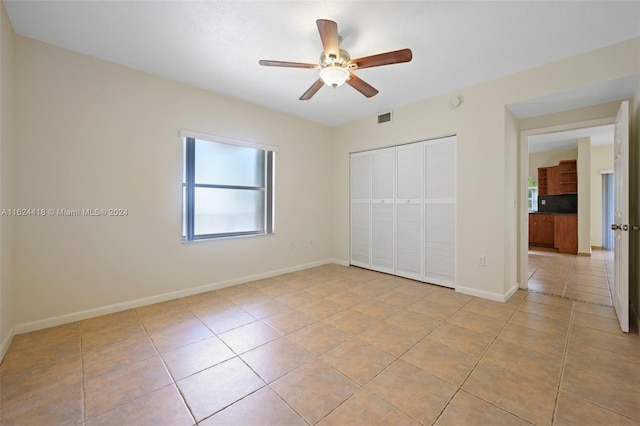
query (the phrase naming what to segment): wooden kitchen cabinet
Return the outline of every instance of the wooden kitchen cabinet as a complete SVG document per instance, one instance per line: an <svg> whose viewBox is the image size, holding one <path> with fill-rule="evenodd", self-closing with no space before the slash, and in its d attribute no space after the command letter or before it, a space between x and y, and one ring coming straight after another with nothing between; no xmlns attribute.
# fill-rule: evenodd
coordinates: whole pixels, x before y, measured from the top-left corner
<svg viewBox="0 0 640 426"><path fill-rule="evenodd" d="M577 254L578 248L577 227L578 229L577 220L577 215L571 214L554 215L554 238L555 242L554 245L560 253Z"/></svg>
<svg viewBox="0 0 640 426"><path fill-rule="evenodd" d="M565 160L560 162L558 167L559 175L559 190L561 194L577 194L577 160Z"/></svg>
<svg viewBox="0 0 640 426"><path fill-rule="evenodd" d="M554 215L550 214L529 214L529 244L533 246L554 247Z"/></svg>
<svg viewBox="0 0 640 426"><path fill-rule="evenodd" d="M538 168L538 194L541 195L548 195L548 185L547 168L545 167L540 167L542 168Z"/></svg>
<svg viewBox="0 0 640 426"><path fill-rule="evenodd" d="M577 194L577 160L563 160L556 166L544 167L538 168L538 195L544 195Z"/></svg>
<svg viewBox="0 0 640 426"><path fill-rule="evenodd" d="M552 167L548 167L547 170L548 187L548 191L547 195L560 195L560 183L559 179L560 175L558 166L554 166Z"/></svg>

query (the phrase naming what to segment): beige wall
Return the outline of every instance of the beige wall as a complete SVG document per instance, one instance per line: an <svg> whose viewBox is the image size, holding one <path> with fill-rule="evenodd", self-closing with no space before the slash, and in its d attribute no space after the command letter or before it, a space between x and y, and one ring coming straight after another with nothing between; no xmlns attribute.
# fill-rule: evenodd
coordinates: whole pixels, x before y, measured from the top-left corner
<svg viewBox="0 0 640 426"><path fill-rule="evenodd" d="M64 319L64 315L159 295L331 260L331 164L330 131L327 127L152 76L100 60L17 36L16 120L15 179L15 206L37 208L128 208L128 217L27 217L16 221L15 267L16 322L22 324L52 318ZM181 244L182 149L178 131L182 129L279 146L276 162L275 235Z"/></svg>
<svg viewBox="0 0 640 426"><path fill-rule="evenodd" d="M613 145L595 146L591 146L591 162L590 166L591 182L590 188L591 196L591 245L595 247L602 247L602 232L603 222L602 209L603 205L602 194L602 177L601 172L608 170L612 171L614 168L614 150Z"/></svg>
<svg viewBox="0 0 640 426"><path fill-rule="evenodd" d="M533 177L537 183L538 179L537 168L542 167L557 166L561 160L574 160L578 158L578 148L573 148L575 149L559 150L533 153L529 153L529 176Z"/></svg>
<svg viewBox="0 0 640 426"><path fill-rule="evenodd" d="M591 255L591 240L590 236L591 230L591 202L590 198L591 176L590 170L591 162L590 156L591 152L591 137L578 138L578 159L577 164L578 196L578 208L577 212L578 220L578 254L587 255Z"/></svg>
<svg viewBox="0 0 640 426"><path fill-rule="evenodd" d="M452 134L458 134L458 153L457 248L457 279L460 291L497 298L507 293L514 284L505 273L508 256L506 252L513 244L505 241L518 237L508 236L508 204L513 202L506 187L509 181L519 179L506 164L509 158L505 146L505 105L599 82L636 74L640 68L640 38L519 73L497 80L396 109L392 123L377 125L374 116L335 128L333 158L334 168L334 220L333 239L337 258L347 260L349 243L348 154L352 152ZM453 110L447 107L448 98L459 94L465 99L459 108ZM477 266L476 257L478 252L486 254L486 266Z"/></svg>
<svg viewBox="0 0 640 426"><path fill-rule="evenodd" d="M11 206L12 182L11 176L12 168L13 120L14 90L14 47L13 30L5 11L4 4L0 2L0 210ZM13 310L14 306L11 277L11 239L13 218L6 216L0 216L0 361L7 349L13 334L14 321Z"/></svg>
<svg viewBox="0 0 640 426"><path fill-rule="evenodd" d="M505 256L504 266L505 288L507 292L513 289L517 289L519 285L517 276L518 268L518 244L520 243L518 235L518 201L519 189L518 172L519 147L518 144L518 126L517 119L505 106L505 176L515 176L505 183L505 232L504 236Z"/></svg>

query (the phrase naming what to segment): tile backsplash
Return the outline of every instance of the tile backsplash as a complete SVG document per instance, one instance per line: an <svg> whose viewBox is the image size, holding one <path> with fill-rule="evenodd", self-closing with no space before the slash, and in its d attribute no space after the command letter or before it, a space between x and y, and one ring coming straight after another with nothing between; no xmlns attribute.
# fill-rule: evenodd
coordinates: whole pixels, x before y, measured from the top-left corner
<svg viewBox="0 0 640 426"><path fill-rule="evenodd" d="M567 194L563 195L540 195L538 198L538 212L557 213L577 213L577 194Z"/></svg>

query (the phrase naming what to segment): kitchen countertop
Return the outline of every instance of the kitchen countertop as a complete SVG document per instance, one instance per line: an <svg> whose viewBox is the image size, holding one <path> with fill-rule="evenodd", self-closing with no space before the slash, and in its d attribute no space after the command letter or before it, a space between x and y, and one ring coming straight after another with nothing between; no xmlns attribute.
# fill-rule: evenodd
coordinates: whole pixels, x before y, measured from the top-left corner
<svg viewBox="0 0 640 426"><path fill-rule="evenodd" d="M577 215L577 213L568 213L552 212L548 212L530 211L529 214L535 214L554 215Z"/></svg>

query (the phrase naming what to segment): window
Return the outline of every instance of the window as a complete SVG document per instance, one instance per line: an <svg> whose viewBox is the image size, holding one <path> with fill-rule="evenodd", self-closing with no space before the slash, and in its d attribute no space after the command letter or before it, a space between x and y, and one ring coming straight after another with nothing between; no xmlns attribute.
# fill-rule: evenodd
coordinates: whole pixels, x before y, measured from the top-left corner
<svg viewBox="0 0 640 426"><path fill-rule="evenodd" d="M528 179L528 211L537 211L538 197L538 190L537 183L534 178L530 177Z"/></svg>
<svg viewBox="0 0 640 426"><path fill-rule="evenodd" d="M182 236L183 241L265 234L273 233L273 185L275 147L233 140L183 131L183 213Z"/></svg>

